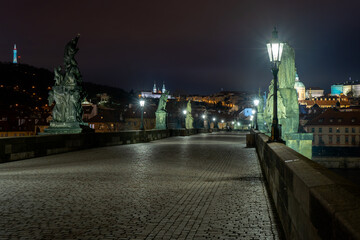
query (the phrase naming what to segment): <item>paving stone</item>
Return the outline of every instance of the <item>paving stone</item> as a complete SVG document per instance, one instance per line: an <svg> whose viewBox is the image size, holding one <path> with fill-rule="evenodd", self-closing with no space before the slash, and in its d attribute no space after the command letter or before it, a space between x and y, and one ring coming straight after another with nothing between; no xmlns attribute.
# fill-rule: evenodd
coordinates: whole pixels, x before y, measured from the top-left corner
<svg viewBox="0 0 360 240"><path fill-rule="evenodd" d="M99 148L13 162L0 164L0 239L279 239L278 222L268 196L254 149L245 147L245 133L214 133L194 135L187 137L175 137L146 143Z"/></svg>

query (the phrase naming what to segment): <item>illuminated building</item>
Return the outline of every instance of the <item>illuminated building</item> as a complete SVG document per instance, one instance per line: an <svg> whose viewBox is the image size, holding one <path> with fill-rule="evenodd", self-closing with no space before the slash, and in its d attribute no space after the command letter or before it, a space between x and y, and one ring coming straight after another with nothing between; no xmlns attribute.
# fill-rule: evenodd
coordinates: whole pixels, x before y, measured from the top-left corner
<svg viewBox="0 0 360 240"><path fill-rule="evenodd" d="M331 85L331 95L334 96L338 96L342 93L347 96L350 92L353 97L359 97L360 95L360 83L358 80L354 81L351 81L351 78L349 78L349 81L343 82L345 83Z"/></svg>

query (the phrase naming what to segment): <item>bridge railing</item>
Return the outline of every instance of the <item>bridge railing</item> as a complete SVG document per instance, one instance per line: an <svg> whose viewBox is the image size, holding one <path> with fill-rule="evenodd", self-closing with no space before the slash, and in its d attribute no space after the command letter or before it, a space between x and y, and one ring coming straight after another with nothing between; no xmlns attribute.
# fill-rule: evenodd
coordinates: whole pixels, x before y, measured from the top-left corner
<svg viewBox="0 0 360 240"><path fill-rule="evenodd" d="M277 143L267 143L268 137L258 132L253 132L255 140L255 145L260 161L261 166L266 179L287 239L360 239L360 188L334 173L300 154L283 144Z"/></svg>

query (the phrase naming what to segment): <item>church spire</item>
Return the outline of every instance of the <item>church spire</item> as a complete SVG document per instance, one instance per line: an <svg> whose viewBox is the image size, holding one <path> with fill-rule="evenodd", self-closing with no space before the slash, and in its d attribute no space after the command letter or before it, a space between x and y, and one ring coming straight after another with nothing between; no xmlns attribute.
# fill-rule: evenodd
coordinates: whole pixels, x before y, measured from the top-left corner
<svg viewBox="0 0 360 240"><path fill-rule="evenodd" d="M16 64L18 63L17 58L17 51L16 44L14 44L13 55L13 63Z"/></svg>
<svg viewBox="0 0 360 240"><path fill-rule="evenodd" d="M165 83L163 81L162 89L162 93L165 93L166 89L165 87Z"/></svg>
<svg viewBox="0 0 360 240"><path fill-rule="evenodd" d="M156 82L154 80L153 93L157 93Z"/></svg>

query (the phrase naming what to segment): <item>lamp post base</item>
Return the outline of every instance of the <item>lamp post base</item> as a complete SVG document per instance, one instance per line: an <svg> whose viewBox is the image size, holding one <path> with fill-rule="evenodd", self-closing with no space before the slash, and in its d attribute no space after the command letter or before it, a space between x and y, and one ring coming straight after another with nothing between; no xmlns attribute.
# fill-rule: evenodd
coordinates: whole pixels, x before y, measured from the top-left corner
<svg viewBox="0 0 360 240"><path fill-rule="evenodd" d="M266 142L270 143L273 142L284 143L285 145L285 141L282 140L280 136L280 130L278 124L272 124L271 131L271 135L268 141Z"/></svg>

